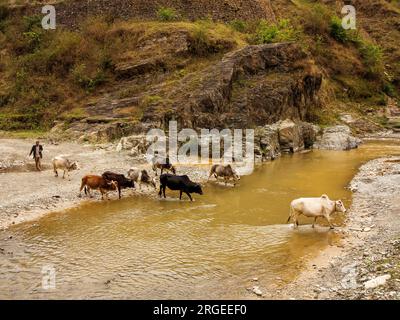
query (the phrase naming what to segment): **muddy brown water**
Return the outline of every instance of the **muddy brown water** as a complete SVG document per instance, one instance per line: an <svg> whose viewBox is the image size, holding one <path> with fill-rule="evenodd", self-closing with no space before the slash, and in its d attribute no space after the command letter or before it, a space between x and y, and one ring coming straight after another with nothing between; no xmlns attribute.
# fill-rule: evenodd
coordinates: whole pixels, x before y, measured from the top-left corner
<svg viewBox="0 0 400 320"><path fill-rule="evenodd" d="M283 157L273 162L259 166L251 176L243 177L237 188L229 188L211 183L206 186L204 196L195 196L195 202L175 200L176 193L169 191L167 200L160 200L156 197L131 196L120 201L90 203L71 210L51 214L37 221L18 225L0 234L0 298L6 299L25 298L35 299L46 298L74 298L183 299L200 298L204 299L255 298L247 289L257 284L266 294L276 285L290 281L296 276L306 260L314 256L326 246L340 242L340 231L333 232L322 226L313 231L310 226L311 220L303 219L299 230L295 231L286 223L290 201L300 196L319 196L326 193L333 199L342 198L348 207L351 202L351 192L346 188L361 164L371 159L386 155L400 155L400 144L393 142L369 142L357 150L346 152L315 151ZM42 267L54 267L56 288L47 290L42 287ZM335 214L335 224L341 226L344 222L344 214ZM258 282L252 282L253 278L258 278Z"/></svg>

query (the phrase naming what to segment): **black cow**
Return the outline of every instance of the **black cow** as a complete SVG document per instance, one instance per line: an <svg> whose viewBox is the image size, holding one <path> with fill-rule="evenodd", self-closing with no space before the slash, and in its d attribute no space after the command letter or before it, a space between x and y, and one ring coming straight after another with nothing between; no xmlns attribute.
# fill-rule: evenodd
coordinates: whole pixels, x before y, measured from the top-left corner
<svg viewBox="0 0 400 320"><path fill-rule="evenodd" d="M165 195L164 196L165 199L166 197L165 191L167 187L172 190L180 190L180 201L182 198L182 193L186 193L192 202L191 193L196 193L202 195L203 193L202 189L200 184L192 182L187 175L179 176L168 174L164 174L160 176L160 187L159 196Z"/></svg>
<svg viewBox="0 0 400 320"><path fill-rule="evenodd" d="M126 178L123 174L119 174L111 172L107 171L109 172L104 172L102 176L105 180L112 181L116 181L118 184L119 199L121 199L121 189L130 188L135 188L135 185L133 180Z"/></svg>

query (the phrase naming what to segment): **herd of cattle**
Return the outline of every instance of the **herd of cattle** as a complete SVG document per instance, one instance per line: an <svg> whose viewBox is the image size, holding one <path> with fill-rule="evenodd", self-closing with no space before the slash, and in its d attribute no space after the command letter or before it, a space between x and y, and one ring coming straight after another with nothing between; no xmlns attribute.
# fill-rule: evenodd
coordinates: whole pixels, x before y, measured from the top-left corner
<svg viewBox="0 0 400 320"><path fill-rule="evenodd" d="M118 191L119 199L121 199L121 189L134 188L136 183L140 190L142 185L147 185L157 190L156 178L150 176L146 169L131 168L127 173L127 178L125 175L108 171L100 175L87 175L82 178L79 197L83 191L92 198L91 190L96 190L100 191L103 201L105 195L109 199L107 194L111 191ZM294 223L294 227L297 228L299 224L298 219L301 214L308 217L314 218L313 229L318 218L323 217L328 221L330 228L334 229L331 220L331 215L336 212L346 213L345 206L341 200L333 201L326 194L318 198L302 198L292 201L290 205L290 214L287 223L292 219ZM154 158L152 162L152 169L157 177L157 170L161 170L159 181L159 197L166 196L166 189L180 191L180 201L184 192L192 202L193 200L191 194L195 193L202 195L203 191L201 185L190 180L187 175L177 175L176 169L169 161L169 159ZM214 177L217 179L222 178L226 185L231 179L235 186L240 177L232 167L231 165L221 165L217 164L212 166L210 171L209 178ZM55 176L58 177L58 170L63 170L63 178L68 177L70 171L78 169L78 162L71 162L66 156L58 156L52 159ZM164 174L164 171L171 173Z"/></svg>

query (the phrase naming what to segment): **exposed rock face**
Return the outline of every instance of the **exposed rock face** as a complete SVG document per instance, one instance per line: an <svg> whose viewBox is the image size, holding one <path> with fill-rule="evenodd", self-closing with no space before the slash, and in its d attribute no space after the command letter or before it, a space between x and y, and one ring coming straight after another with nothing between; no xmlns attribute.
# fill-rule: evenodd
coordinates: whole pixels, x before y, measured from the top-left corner
<svg viewBox="0 0 400 320"><path fill-rule="evenodd" d="M357 148L361 144L361 140L353 136L349 127L344 125L340 125L338 126L330 127L325 129L321 138L319 138L315 146L320 149L329 150L348 150Z"/></svg>
<svg viewBox="0 0 400 320"><path fill-rule="evenodd" d="M303 122L296 123L288 119L273 124L255 128L254 133L254 151L255 161L258 162L273 160L281 156L282 153L289 152L297 152L307 148L311 148L316 140L318 127L309 123ZM139 157L145 154L152 142L147 142L145 134L138 134L121 138L116 148L117 152L124 151L128 151L131 156L135 157ZM192 140L197 143L197 149L199 156L203 149L208 148L210 158L212 157L213 139L211 135L203 136L199 134L197 140ZM240 144L234 148L239 147L243 152L243 156L245 156L246 144L246 136L243 136L242 141L233 141ZM220 156L223 156L225 146L223 138L218 136L220 143ZM178 149L187 142L178 141ZM163 141L168 145L169 141L168 136L165 136Z"/></svg>
<svg viewBox="0 0 400 320"><path fill-rule="evenodd" d="M288 119L281 122L278 129L279 135L279 142L282 152L289 152L293 153L304 149L304 142L302 133L301 126L297 125L291 120Z"/></svg>
<svg viewBox="0 0 400 320"><path fill-rule="evenodd" d="M247 128L276 122L282 119L302 120L306 119L309 107L319 104L318 93L321 86L322 76L315 68L311 68L307 57L295 44L289 43L248 46L242 49L226 54L220 62L208 68L199 75L185 77L178 88L168 93L164 100L174 102L168 105L161 101L148 107L141 121L152 123L157 127L166 127L171 119L177 120L181 127L186 127L198 129L205 128Z"/></svg>

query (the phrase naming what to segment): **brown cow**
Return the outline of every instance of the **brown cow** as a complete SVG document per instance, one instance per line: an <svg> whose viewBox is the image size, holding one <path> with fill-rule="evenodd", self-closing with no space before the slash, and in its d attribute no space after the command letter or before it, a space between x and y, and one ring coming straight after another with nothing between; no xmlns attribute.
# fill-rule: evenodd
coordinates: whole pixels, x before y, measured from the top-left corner
<svg viewBox="0 0 400 320"><path fill-rule="evenodd" d="M118 190L118 183L115 181L109 181L105 179L101 176L91 175L87 175L82 178L82 180L79 197L84 187L85 189L85 194L89 193L89 196L92 197L91 193L90 195L90 190L99 190L102 196L102 200L104 200L104 194L106 195L107 199L109 199L108 194L109 191L114 191Z"/></svg>

